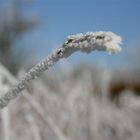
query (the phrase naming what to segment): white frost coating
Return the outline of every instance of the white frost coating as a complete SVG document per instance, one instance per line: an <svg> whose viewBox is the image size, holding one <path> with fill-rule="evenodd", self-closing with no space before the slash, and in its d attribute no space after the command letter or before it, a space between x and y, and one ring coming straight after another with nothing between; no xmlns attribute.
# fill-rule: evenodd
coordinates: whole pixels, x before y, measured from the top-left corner
<svg viewBox="0 0 140 140"><path fill-rule="evenodd" d="M88 32L84 34L81 33L76 35L68 36L68 37L62 46L63 47L57 48L57 49L53 51L53 53L49 55L46 59L43 60L32 68L29 72L26 73L24 77L20 80L18 84L9 91L3 95L0 99L0 107L1 109L5 107L9 102L18 96L21 91L25 89L31 81L37 78L42 72L46 70L53 65L54 65L55 62L59 61L59 59L64 58L66 58L76 51L80 51L84 52L89 53L95 50L100 51L106 51L110 53L117 53L121 51L121 46L122 42L121 37L111 32L106 32L101 31L97 32Z"/></svg>
<svg viewBox="0 0 140 140"><path fill-rule="evenodd" d="M101 50L105 51L104 50L110 53L116 53L121 51L121 49L120 45L122 44L122 40L121 37L111 32L106 32L101 31L97 32L88 32L85 34L81 34L81 33L76 35L68 36L66 43L69 41L67 40L71 40L71 43L68 45L71 46L79 47L82 51L89 52L93 50Z"/></svg>

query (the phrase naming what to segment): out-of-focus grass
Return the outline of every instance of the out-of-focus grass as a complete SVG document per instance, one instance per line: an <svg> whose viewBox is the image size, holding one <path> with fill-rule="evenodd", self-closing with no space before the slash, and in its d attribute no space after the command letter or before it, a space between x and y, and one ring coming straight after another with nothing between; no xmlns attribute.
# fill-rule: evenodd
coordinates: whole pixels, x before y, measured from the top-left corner
<svg viewBox="0 0 140 140"><path fill-rule="evenodd" d="M65 139L78 140L76 139L85 140L138 140L140 137L140 116L140 98L138 95L134 94L134 90L130 90L125 82L124 83L126 84L125 89L121 91L122 93L118 100L117 104L109 98L109 87L113 83L112 78L112 74L108 70L104 70L97 67L95 68L89 67L79 66L73 70L62 69L56 72L51 72L49 71L42 75L42 77L31 85L31 87L24 91L22 96L10 104L5 112L2 111L0 114L0 139L29 140L35 139L38 140L52 139L51 140L61 139L61 140ZM8 87L17 80L1 66L1 74L0 78L1 92L4 91L4 87ZM133 84L133 88L135 87Z"/></svg>

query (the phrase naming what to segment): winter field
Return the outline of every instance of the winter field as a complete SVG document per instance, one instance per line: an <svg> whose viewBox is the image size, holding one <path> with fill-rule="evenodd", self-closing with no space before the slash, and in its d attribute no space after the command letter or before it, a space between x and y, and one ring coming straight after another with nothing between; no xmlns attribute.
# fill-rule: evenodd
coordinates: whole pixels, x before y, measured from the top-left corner
<svg viewBox="0 0 140 140"><path fill-rule="evenodd" d="M26 89L20 97L13 101L5 108L0 112L0 139L3 140L48 140L91 140L139 140L140 136L140 97L134 93L135 85L131 84L132 89L125 81L126 86L111 85L115 80L111 71L106 70L102 70L98 67L94 68L87 66L79 66L74 69L69 69L66 67L61 68L58 72L52 70L44 73L41 78L37 80ZM11 85L15 84L20 77L25 74L23 70L19 71L18 77L14 77L3 65L0 65L0 90L1 94L9 89ZM108 92L112 92L112 95L118 93L122 92L121 97L114 97L115 99L110 98L110 93ZM110 90L109 86L112 86L112 90ZM135 93L139 93L138 88Z"/></svg>
<svg viewBox="0 0 140 140"><path fill-rule="evenodd" d="M140 140L140 48L140 17L138 13L140 13L140 1L138 0L61 0L0 0L0 140Z"/></svg>

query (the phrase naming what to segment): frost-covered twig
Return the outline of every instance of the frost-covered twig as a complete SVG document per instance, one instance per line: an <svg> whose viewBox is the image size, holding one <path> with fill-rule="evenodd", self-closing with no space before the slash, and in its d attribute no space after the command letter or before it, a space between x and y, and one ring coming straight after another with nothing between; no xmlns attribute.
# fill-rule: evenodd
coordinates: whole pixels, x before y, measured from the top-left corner
<svg viewBox="0 0 140 140"><path fill-rule="evenodd" d="M11 131L10 124L10 113L9 108L6 108L2 110L1 118L2 120L3 128L4 140L10 140L11 139L10 135Z"/></svg>
<svg viewBox="0 0 140 140"><path fill-rule="evenodd" d="M54 133L58 138L60 140L69 140L59 128L54 122L53 119L48 115L50 114L46 114L46 112L37 101L33 98L32 97L27 91L24 95L24 96L28 101L31 105L41 117L42 119Z"/></svg>
<svg viewBox="0 0 140 140"><path fill-rule="evenodd" d="M11 139L10 134L11 133L10 130L11 130L10 125L10 115L11 117L10 113L9 108L4 108L6 109L3 109L0 115L1 115L2 125L4 127L2 127L4 138L2 139L6 140L10 140ZM8 92L8 88L9 89L7 85L5 84L0 83L0 85L3 85L1 86L0 87L0 89L6 92L7 90Z"/></svg>
<svg viewBox="0 0 140 140"><path fill-rule="evenodd" d="M34 140L41 140L41 138L38 127L35 121L33 116L29 114L26 116L27 123L28 122L30 124L30 128L33 134L33 136Z"/></svg>
<svg viewBox="0 0 140 140"><path fill-rule="evenodd" d="M70 140L60 129L56 124L50 115L46 113L46 112L35 98L33 98L29 92L25 91L23 95L23 96L36 112L41 118L44 123L46 123L49 129L52 130L52 131L56 137L60 140ZM5 69L0 63L0 94L2 93L1 91L8 91L9 87L9 86L2 83L3 79L7 79L9 84L11 83L15 83L16 82L16 78L12 75L11 75L7 69ZM5 140L10 140L11 136L10 138L10 121L9 108L4 108L0 113L3 124L2 126L4 127L2 127L4 134L3 132ZM30 113L27 113L27 115L30 115ZM37 133L35 136L37 137Z"/></svg>
<svg viewBox="0 0 140 140"><path fill-rule="evenodd" d="M102 31L98 32L88 32L84 34L80 34L69 36L61 47L57 49L45 59L36 65L28 72L26 74L15 87L13 87L10 91L3 95L0 99L0 108L6 107L8 103L13 99L17 97L19 93L27 87L30 82L38 77L42 72L46 70L50 67L61 58L66 58L76 51L80 51L84 52L89 53L95 50L102 51L106 51L110 53L116 53L121 51L121 46L120 48L121 42L121 37L120 37L115 34L111 32L105 32Z"/></svg>

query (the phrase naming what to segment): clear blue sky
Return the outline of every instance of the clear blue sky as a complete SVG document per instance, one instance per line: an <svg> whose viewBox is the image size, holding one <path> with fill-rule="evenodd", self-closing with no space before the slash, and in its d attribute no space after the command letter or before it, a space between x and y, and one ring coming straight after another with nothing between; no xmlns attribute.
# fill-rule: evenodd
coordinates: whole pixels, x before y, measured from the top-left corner
<svg viewBox="0 0 140 140"><path fill-rule="evenodd" d="M113 66L121 64L122 56L128 48L130 46L136 42L140 39L140 0L35 0L34 3L24 7L25 13L34 13L39 16L40 21L40 25L32 32L26 37L26 41L37 50L39 58L43 58L45 56L54 48L61 44L65 39L68 35L82 32L103 30L108 31L112 31L122 36L124 45L123 44L124 48L122 53L117 55L110 56L105 53L99 53L95 52L89 55L84 55L79 53L69 58L69 62L81 61L96 62L107 65Z"/></svg>

